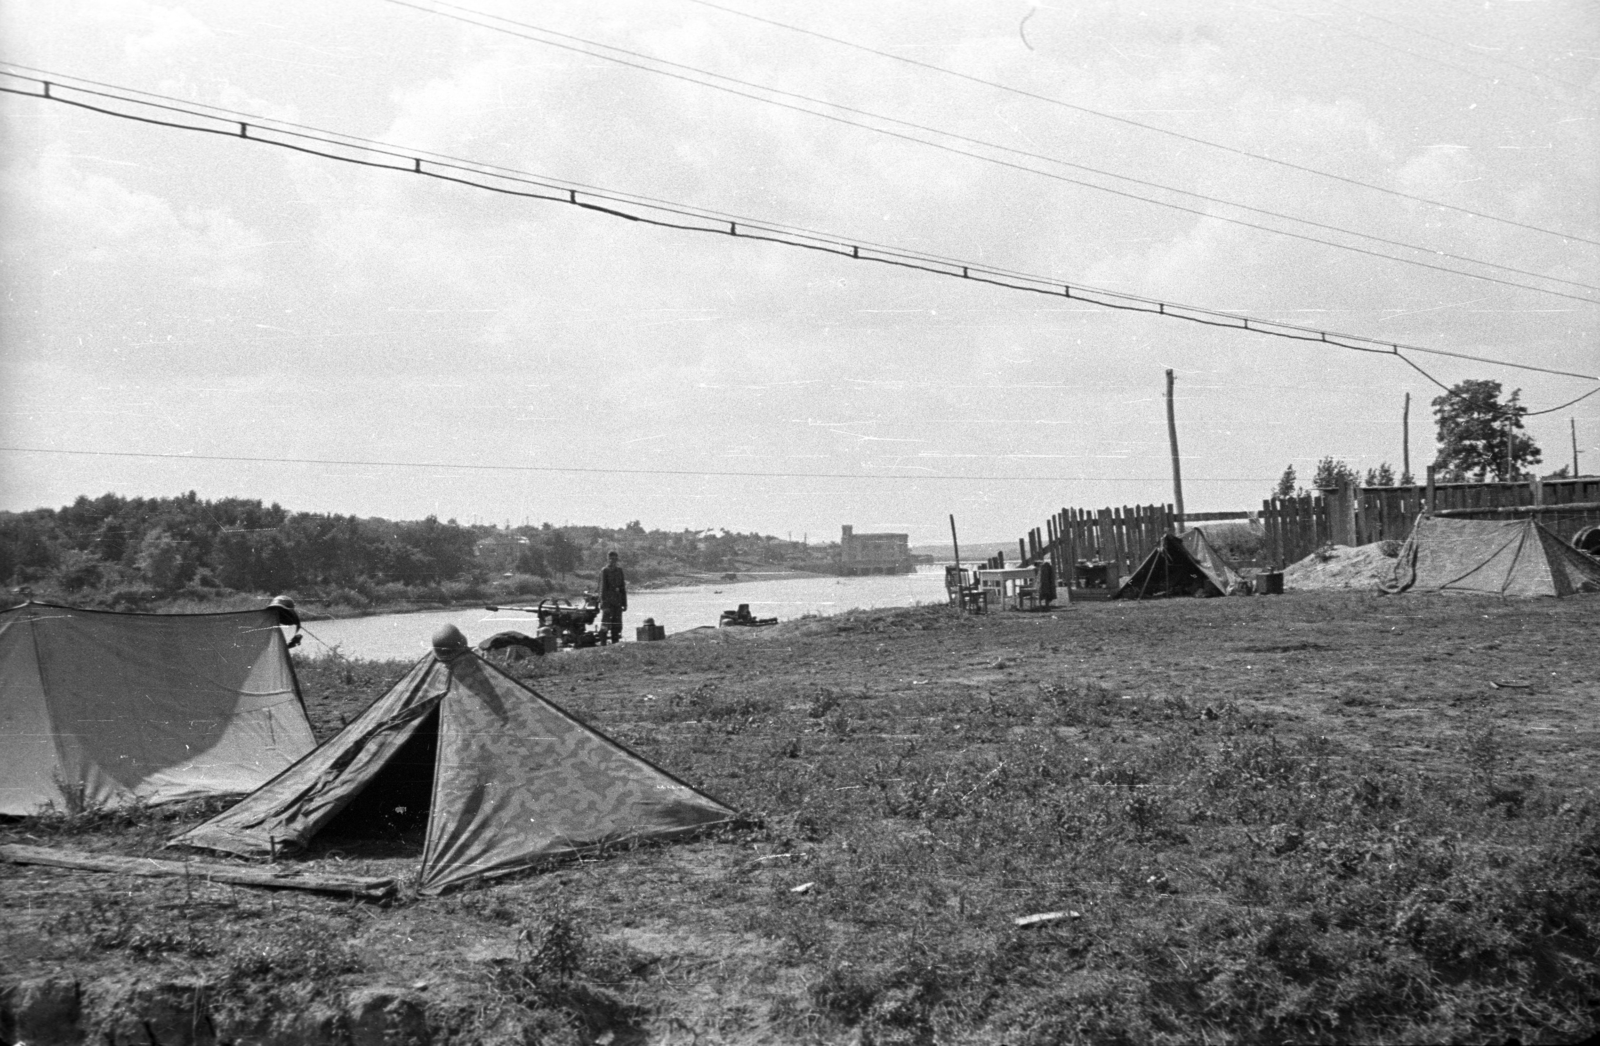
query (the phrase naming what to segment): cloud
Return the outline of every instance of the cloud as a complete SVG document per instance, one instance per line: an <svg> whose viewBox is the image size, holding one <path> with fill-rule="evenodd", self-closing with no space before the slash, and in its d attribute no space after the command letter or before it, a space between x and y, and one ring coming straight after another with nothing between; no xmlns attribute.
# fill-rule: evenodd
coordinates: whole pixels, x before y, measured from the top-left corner
<svg viewBox="0 0 1600 1046"><path fill-rule="evenodd" d="M206 25L182 8L172 8L140 3L134 4L118 3L105 6L124 9L130 16L129 21L142 24L143 30L127 37L124 43L124 54L132 64L142 64L166 60L177 52L194 48L211 40L214 34Z"/></svg>
<svg viewBox="0 0 1600 1046"><path fill-rule="evenodd" d="M58 147L46 151L34 164L13 166L4 176L13 238L47 242L59 260L111 269L132 265L148 276L151 270L169 272L197 287L238 291L259 286L262 278L255 265L263 238L221 208L192 206L176 209L166 199L130 188L106 174L85 172Z"/></svg>

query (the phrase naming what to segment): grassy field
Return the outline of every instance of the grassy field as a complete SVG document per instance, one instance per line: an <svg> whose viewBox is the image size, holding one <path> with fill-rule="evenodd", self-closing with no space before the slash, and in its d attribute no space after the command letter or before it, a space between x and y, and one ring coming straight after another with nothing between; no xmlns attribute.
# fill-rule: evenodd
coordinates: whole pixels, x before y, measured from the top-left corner
<svg viewBox="0 0 1600 1046"><path fill-rule="evenodd" d="M391 1019L391 1041L801 1043L1574 1042L1595 1031L1600 1002L1600 795L1591 784L1600 737L1600 599L1512 602L1480 598L1298 593L1284 597L1087 604L1048 613L962 617L940 606L866 612L565 654L516 666L532 687L758 822L708 839L601 854L493 886L380 907L298 895L0 865L0 976L123 985L128 1003L84 1003L81 1027L138 1043L134 1011L167 989L204 1002L211 1041L333 1041L357 987L393 987L412 1017ZM0 826L0 840L142 855L205 811L177 809L36 819ZM338 729L409 666L325 659L299 663L319 737ZM357 874L412 874L417 857L403 838L380 850L330 842L304 863Z"/></svg>

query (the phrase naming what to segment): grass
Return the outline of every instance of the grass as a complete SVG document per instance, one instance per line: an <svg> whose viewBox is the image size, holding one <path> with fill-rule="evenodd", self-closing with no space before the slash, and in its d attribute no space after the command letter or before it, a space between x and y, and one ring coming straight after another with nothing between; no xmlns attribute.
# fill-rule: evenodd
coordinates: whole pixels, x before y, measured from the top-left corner
<svg viewBox="0 0 1600 1046"><path fill-rule="evenodd" d="M540 691L752 817L756 826L685 844L627 848L499 884L381 910L236 890L184 899L180 883L128 884L121 900L68 917L62 878L42 871L17 894L55 925L33 967L199 971L251 1006L357 983L423 983L439 1041L638 1041L643 1036L725 1041L907 1043L1572 1041L1594 1032L1600 1005L1600 798L1586 778L1600 740L1591 604L1431 599L1385 600L1346 595L1091 606L1051 614L957 618L938 606L810 619L755 633L610 648L520 663L515 669ZM325 737L409 667L325 658L298 662L319 733ZM73 838L109 848L139 827L106 820ZM1062 915L1022 927L1015 920L1041 912Z"/></svg>

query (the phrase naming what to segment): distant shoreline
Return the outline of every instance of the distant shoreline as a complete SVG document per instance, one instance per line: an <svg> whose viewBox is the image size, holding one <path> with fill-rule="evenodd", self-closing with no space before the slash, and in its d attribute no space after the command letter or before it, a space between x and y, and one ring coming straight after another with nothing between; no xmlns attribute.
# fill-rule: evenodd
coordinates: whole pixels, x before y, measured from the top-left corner
<svg viewBox="0 0 1600 1046"><path fill-rule="evenodd" d="M517 596L496 600L483 599L415 602L402 602L366 608L337 607L329 608L309 601L299 606L299 614L304 621L342 620L393 614L424 613L466 606L533 606L543 599L562 598L569 599L582 598L580 593L576 595ZM642 583L630 583L629 588L640 593L679 588L691 588L841 576L821 571L790 570L734 571L717 574L678 574Z"/></svg>

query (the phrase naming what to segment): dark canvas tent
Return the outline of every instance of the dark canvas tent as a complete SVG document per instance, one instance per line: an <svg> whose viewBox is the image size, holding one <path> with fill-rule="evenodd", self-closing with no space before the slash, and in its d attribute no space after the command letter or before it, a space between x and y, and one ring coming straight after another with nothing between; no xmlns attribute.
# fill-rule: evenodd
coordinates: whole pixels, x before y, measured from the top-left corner
<svg viewBox="0 0 1600 1046"><path fill-rule="evenodd" d="M435 639L435 650L334 738L227 812L174 839L174 843L243 854L262 854L300 848L365 792L404 797L393 802L426 806L426 829L419 885L426 894L475 878L508 873L559 856L610 843L682 833L734 819L736 813L591 728L471 651L459 631L448 625Z"/></svg>
<svg viewBox="0 0 1600 1046"><path fill-rule="evenodd" d="M186 615L124 614L31 602L0 612L0 814L27 815L48 807L117 805L135 800L159 802L250 792L312 750L315 744L279 624L288 619L276 608L233 613Z"/></svg>
<svg viewBox="0 0 1600 1046"><path fill-rule="evenodd" d="M1114 599L1140 599L1198 595L1219 596L1239 591L1242 582L1238 575L1213 548L1199 529L1191 529L1181 538L1166 534L1114 595Z"/></svg>
<svg viewBox="0 0 1600 1046"><path fill-rule="evenodd" d="M1466 592L1511 596L1561 596L1600 591L1600 563L1569 547L1534 519L1491 521L1421 516L1396 561L1394 580L1381 586L1388 592L1412 590Z"/></svg>

